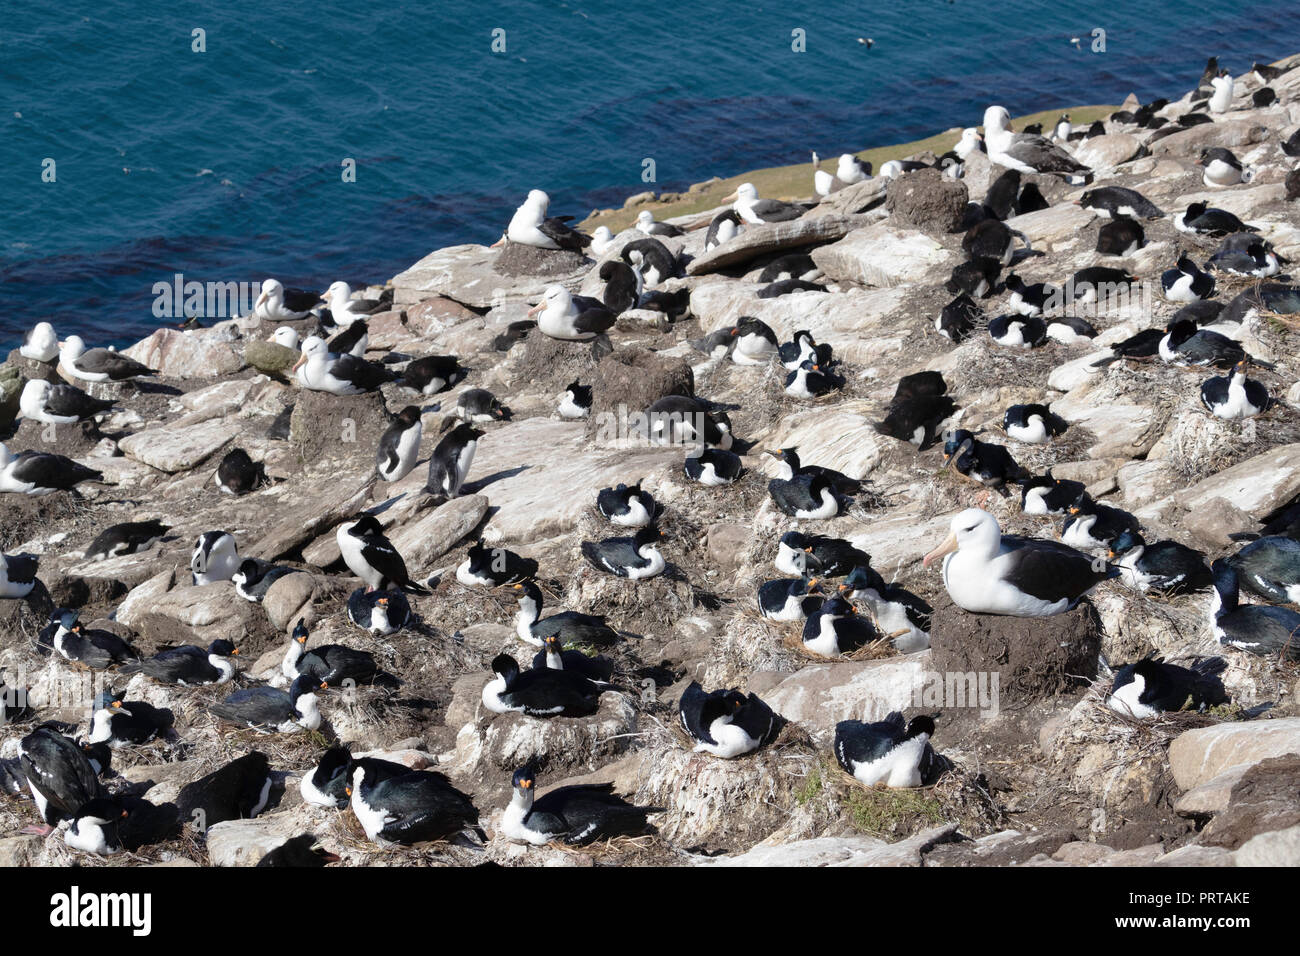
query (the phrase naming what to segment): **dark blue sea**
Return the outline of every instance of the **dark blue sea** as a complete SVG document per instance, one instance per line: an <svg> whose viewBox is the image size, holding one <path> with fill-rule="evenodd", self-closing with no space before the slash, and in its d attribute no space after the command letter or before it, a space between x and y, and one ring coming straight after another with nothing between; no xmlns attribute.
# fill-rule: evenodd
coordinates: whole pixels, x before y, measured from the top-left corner
<svg viewBox="0 0 1300 956"><path fill-rule="evenodd" d="M1094 3L1053 0L895 0L890 4L731 2L725 0L565 2L288 3L283 0L46 2L7 1L0 11L0 341L7 348L34 322L49 318L62 336L77 331L92 345L130 343L160 324L151 308L159 281L256 282L270 275L297 286L384 281L437 246L495 240L529 187L546 188L555 214L583 215L646 188L675 189L717 175L911 139L954 125L974 125L992 101L1017 112L1179 94L1196 82L1210 53L1235 72L1300 50L1300 23L1294 0L1215 4L1129 0L1102 14ZM1092 53L1094 28L1105 30L1105 53ZM641 180L646 158L655 161L656 183ZM355 160L355 182L344 182L342 163ZM805 51L793 51L793 30L803 30Z"/></svg>

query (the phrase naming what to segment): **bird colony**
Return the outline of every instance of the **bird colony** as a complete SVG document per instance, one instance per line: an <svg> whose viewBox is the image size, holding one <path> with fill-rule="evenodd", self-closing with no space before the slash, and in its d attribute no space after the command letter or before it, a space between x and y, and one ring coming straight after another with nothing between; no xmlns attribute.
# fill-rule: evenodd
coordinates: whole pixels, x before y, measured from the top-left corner
<svg viewBox="0 0 1300 956"><path fill-rule="evenodd" d="M767 196L745 181L713 209L629 208L582 227L534 188L494 242L439 249L381 287L301 289L267 278L247 316L163 329L122 352L82 341L73 314L51 314L0 367L5 442L0 447L0 859L9 864L390 865L927 865L1296 864L1294 794L1300 775L1300 391L1299 387L1300 57L1233 77L1214 60L1184 95L1122 107L1089 124L1020 129L1001 106L955 121L950 150L872 165L847 152L827 166L814 153L802 196Z"/></svg>

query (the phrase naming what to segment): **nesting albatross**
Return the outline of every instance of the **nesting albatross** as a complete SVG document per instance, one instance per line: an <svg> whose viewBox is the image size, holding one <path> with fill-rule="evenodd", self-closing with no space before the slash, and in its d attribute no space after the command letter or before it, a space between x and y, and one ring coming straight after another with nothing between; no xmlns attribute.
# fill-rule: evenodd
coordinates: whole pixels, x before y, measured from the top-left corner
<svg viewBox="0 0 1300 956"><path fill-rule="evenodd" d="M1119 576L1119 569L1059 542L1002 534L995 516L973 507L953 517L949 534L942 544L923 558L923 567L943 556L942 574L946 590L957 605L971 612L1027 617L1050 616L1069 610L1100 582Z"/></svg>
<svg viewBox="0 0 1300 956"><path fill-rule="evenodd" d="M1024 173L1044 173L1057 175L1073 185L1082 185L1092 181L1092 170L1074 159L1066 150L1041 135L1017 133L1011 129L1009 112L1002 106L989 106L984 113L985 141L991 162Z"/></svg>
<svg viewBox="0 0 1300 956"><path fill-rule="evenodd" d="M87 349L80 336L72 335L65 340L60 351L59 365L67 374L88 382L119 381L158 374L139 362L113 350L102 348Z"/></svg>
<svg viewBox="0 0 1300 956"><path fill-rule="evenodd" d="M590 237L566 224L574 217L547 217L550 198L543 190L534 189L530 191L524 203L518 207L502 237L493 247L502 246L506 240L545 249L566 249L579 252L592 241Z"/></svg>
<svg viewBox="0 0 1300 956"><path fill-rule="evenodd" d="M750 183L743 183L723 201L734 201L733 208L746 223L757 224L795 220L801 217L806 209L798 204L769 199L760 199L756 187Z"/></svg>

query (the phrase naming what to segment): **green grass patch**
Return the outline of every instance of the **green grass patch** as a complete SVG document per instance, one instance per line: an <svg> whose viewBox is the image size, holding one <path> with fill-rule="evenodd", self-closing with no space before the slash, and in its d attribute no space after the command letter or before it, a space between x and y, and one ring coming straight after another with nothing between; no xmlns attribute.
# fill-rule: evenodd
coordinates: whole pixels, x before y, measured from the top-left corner
<svg viewBox="0 0 1300 956"><path fill-rule="evenodd" d="M938 800L928 795L928 791L910 790L853 789L849 793L845 803L850 823L859 831L873 836L891 836L905 831L917 829L919 824L941 824L944 820L943 809Z"/></svg>
<svg viewBox="0 0 1300 956"><path fill-rule="evenodd" d="M794 793L796 803L800 806L804 806L817 797L824 789L821 764L810 770L803 783Z"/></svg>

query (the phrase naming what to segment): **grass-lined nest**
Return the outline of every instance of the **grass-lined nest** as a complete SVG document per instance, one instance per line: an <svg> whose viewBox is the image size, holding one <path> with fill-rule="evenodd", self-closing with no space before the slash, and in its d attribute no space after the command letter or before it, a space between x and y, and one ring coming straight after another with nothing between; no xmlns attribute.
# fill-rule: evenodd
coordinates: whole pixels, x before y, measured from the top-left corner
<svg viewBox="0 0 1300 956"><path fill-rule="evenodd" d="M1006 814L981 776L972 775L958 767L951 766L930 783L916 788L867 787L841 768L830 755L825 755L810 769L796 793L798 804L816 816L822 830L832 833L850 831L893 842L945 823L956 823L964 834L975 837L1006 828Z"/></svg>

